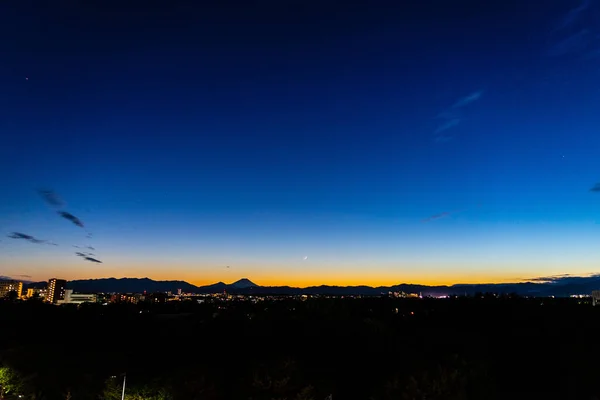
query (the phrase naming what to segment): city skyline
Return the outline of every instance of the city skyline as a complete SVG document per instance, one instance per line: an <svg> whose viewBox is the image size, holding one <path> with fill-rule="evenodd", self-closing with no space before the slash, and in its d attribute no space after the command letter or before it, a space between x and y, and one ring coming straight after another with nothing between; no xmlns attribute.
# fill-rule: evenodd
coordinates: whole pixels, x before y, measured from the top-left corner
<svg viewBox="0 0 600 400"><path fill-rule="evenodd" d="M600 273L584 277L568 275L552 276L529 279L525 282L485 284L426 285L402 282L391 285L350 285L346 286L332 285L316 285L301 287L289 285L265 285L246 278L239 279L234 282L216 282L206 285L197 285L179 280L155 280L148 278L114 278L86 279L69 281L58 279L40 282L23 282L0 276L0 293L4 293L3 297L18 284L19 289L17 297L23 288L27 289L25 299L30 299L37 293L53 304L53 288L60 287L58 302L77 302L90 301L93 294L119 293L124 294L144 294L161 293L170 296L174 294L203 295L234 295L238 298L246 296L251 299L255 296L277 296L281 297L305 295L346 296L361 296L378 297L392 295L411 294L412 297L443 298L450 296L479 297L484 293L488 297L555 298L587 298L597 293L600 282Z"/></svg>
<svg viewBox="0 0 600 400"><path fill-rule="evenodd" d="M303 8L296 13L268 4L191 4L175 1L140 10L126 3L29 8L26 4L2 4L0 15L0 33L7 39L0 79L4 92L0 114L0 164L5 188L0 206L0 275L41 281L60 276L69 280L120 276L185 281L198 285L248 278L264 286L359 285L382 286L406 283L431 285L512 282L563 274L587 276L599 272L600 171L597 160L600 92L591 83L600 78L599 3L562 1L542 9L534 4L437 3L436 7L418 2L371 7L366 1L342 8L333 4Z"/></svg>

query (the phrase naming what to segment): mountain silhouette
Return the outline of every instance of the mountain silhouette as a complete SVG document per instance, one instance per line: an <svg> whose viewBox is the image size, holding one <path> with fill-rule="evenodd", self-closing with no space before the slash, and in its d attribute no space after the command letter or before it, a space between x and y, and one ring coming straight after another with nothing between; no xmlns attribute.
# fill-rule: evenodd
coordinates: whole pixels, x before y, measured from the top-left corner
<svg viewBox="0 0 600 400"><path fill-rule="evenodd" d="M230 285L232 288L239 289L245 289L253 287L257 287L259 285L257 285L248 279L247 278L243 278L235 282Z"/></svg>
<svg viewBox="0 0 600 400"><path fill-rule="evenodd" d="M102 278L100 279L76 280L68 282L67 287L77 292L85 293L87 292L118 293L169 292L167 291L177 292L178 289L182 289L183 292L194 292L198 289L196 286L183 281L157 281L147 278Z"/></svg>
<svg viewBox="0 0 600 400"><path fill-rule="evenodd" d="M311 295L356 295L375 296L392 292L419 293L425 296L465 295L474 295L478 293L517 294L523 296L568 296L578 294L591 294L591 291L600 289L600 274L586 277L567 276L534 278L527 282L495 284L459 284L448 286L432 286L413 284L401 284L390 286L373 287L367 286L329 286L325 285L302 288L286 286L260 286L245 278L230 284L219 282L211 285L197 286L184 281L157 281L147 278L107 278L69 281L66 287L82 293L89 292L117 293L170 292L176 293L179 288L185 293L204 293L209 294L226 292L236 294ZM39 282L26 285L26 287L44 288L47 282Z"/></svg>

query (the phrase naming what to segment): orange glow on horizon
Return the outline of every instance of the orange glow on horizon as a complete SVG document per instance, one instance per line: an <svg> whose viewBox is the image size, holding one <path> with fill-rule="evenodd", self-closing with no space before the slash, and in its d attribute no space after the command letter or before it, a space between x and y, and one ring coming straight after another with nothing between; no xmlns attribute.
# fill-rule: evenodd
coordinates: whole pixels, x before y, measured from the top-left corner
<svg viewBox="0 0 600 400"><path fill-rule="evenodd" d="M284 278L278 279L274 278L270 279L253 279L250 277L240 277L239 279L245 278L249 279L256 284L262 286L287 286L303 288L314 286L356 286L387 287L402 284L410 284L432 286L449 286L457 284L487 284L510 283L515 283L523 281L524 279L509 280L505 279L493 280L455 279L451 280L405 279L390 279L374 280L366 278L364 279L332 279L328 280L308 279L288 279ZM212 281L202 280L192 280L188 282L198 286L209 285L221 281L228 283L232 283L236 281L225 281L221 279Z"/></svg>
<svg viewBox="0 0 600 400"><path fill-rule="evenodd" d="M34 276L34 281L45 281L54 277L69 280L113 278L147 278L159 281L184 281L197 286L202 286L222 282L229 284L243 278L247 278L256 284L262 286L289 286L293 287L326 286L369 286L373 287L384 286L391 286L401 284L412 284L432 286L448 286L456 284L493 284L498 283L521 282L527 278L508 279L505 277L479 277L471 275L426 277L415 275L408 275L404 277L376 276L370 275L362 276L358 275L352 276L335 276L331 273L325 275L309 277L292 276L270 276L263 274L225 274L219 275L215 274L209 277L205 276L200 279L189 274L178 274L174 276L165 272L141 274L133 271L105 271L103 275L93 274L84 274L80 272L61 270L49 275L45 272L44 276L38 275Z"/></svg>
<svg viewBox="0 0 600 400"><path fill-rule="evenodd" d="M534 277L556 275L568 272L562 265L544 265L543 269L536 266L506 265L495 265L487 271L467 265L416 266L412 267L385 266L366 268L356 265L314 265L282 267L278 265L239 265L231 268L202 265L174 265L168 268L158 263L139 263L116 267L105 265L101 267L86 268L76 261L72 262L37 264L16 261L2 270L2 275L17 276L25 273L31 276L30 281L45 281L54 277L69 280L110 278L111 277L149 278L155 280L180 280L199 286L213 284L219 282L232 283L242 278L246 278L261 286L284 286L301 287L327 285L334 286L391 286L405 283L435 286L461 284L481 284L514 283L526 281ZM582 276L594 272L595 266L582 265L576 275Z"/></svg>

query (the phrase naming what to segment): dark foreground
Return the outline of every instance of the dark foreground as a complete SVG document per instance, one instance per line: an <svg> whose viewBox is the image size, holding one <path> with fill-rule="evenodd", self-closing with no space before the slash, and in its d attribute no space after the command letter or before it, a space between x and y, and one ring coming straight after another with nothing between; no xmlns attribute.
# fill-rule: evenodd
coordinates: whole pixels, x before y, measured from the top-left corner
<svg viewBox="0 0 600 400"><path fill-rule="evenodd" d="M6 398L19 393L26 399L116 400L121 398L122 373L127 372L126 400L279 399L365 399L600 399L600 307L592 307L587 300L567 299L462 298L454 299L372 299L316 299L250 303L198 304L190 301L157 305L92 305L79 307L57 307L36 302L0 302L0 343L2 370L0 378Z"/></svg>

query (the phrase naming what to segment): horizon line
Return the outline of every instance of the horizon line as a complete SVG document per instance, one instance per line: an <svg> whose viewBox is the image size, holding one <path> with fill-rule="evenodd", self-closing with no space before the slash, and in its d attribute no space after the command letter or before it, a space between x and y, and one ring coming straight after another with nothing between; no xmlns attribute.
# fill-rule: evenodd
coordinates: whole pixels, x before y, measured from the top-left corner
<svg viewBox="0 0 600 400"><path fill-rule="evenodd" d="M46 280L28 280L18 279L7 276L0 277L24 283L35 283L46 282L51 279L63 279L69 282L91 280L104 280L113 279L117 280L130 279L136 279L140 280L147 279L156 282L180 282L200 288L202 287L215 285L221 283L227 285L231 285L243 280L247 280L259 287L286 287L302 289L325 286L330 287L363 287L378 288L407 285L434 287L471 286L484 285L510 285L531 283L534 284L546 284L554 282L561 279L570 278L587 278L600 277L598 273L591 273L586 275L574 275L566 274L531 278L513 281L497 282L459 283L445 284L434 284L410 283L406 282L384 285L379 285L373 286L365 284L351 285L319 284L304 286L296 286L283 284L277 285L262 285L258 284L249 278L243 277L231 283L226 283L220 280L216 282L207 284L200 285L194 284L184 280L172 279L166 280L154 279L147 276L143 277L131 277L125 276L118 278L114 276L110 277L90 278L69 280L67 279L54 277Z"/></svg>

